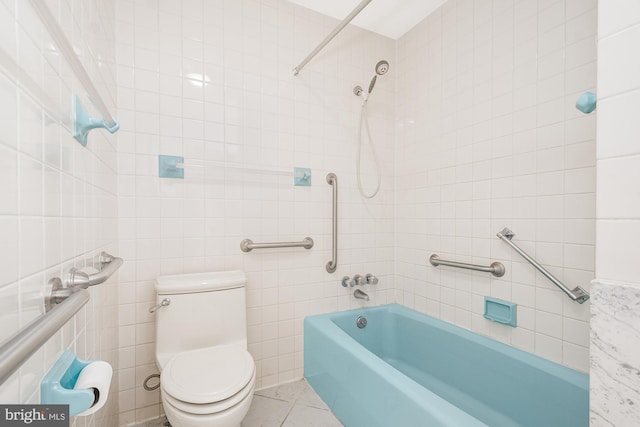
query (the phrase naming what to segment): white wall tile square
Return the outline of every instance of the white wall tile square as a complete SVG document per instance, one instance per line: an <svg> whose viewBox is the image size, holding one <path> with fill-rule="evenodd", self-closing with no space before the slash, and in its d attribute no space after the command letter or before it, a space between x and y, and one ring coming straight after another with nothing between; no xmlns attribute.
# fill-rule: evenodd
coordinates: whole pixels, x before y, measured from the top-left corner
<svg viewBox="0 0 640 427"><path fill-rule="evenodd" d="M598 94L603 98L613 95L619 94L640 88L640 81L638 77L640 74L640 61L632 55L628 55L628 52L633 51L637 46L637 41L640 37L640 26L636 25L599 40L598 83Z"/></svg>

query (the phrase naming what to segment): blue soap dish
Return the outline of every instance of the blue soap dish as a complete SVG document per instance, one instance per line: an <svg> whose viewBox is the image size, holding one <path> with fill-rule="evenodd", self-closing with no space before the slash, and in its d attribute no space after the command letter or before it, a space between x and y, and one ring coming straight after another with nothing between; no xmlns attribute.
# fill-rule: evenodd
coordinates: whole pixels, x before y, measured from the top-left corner
<svg viewBox="0 0 640 427"><path fill-rule="evenodd" d="M516 310L517 304L495 298L485 296L485 307L484 318L500 323L508 325L512 327L516 327Z"/></svg>

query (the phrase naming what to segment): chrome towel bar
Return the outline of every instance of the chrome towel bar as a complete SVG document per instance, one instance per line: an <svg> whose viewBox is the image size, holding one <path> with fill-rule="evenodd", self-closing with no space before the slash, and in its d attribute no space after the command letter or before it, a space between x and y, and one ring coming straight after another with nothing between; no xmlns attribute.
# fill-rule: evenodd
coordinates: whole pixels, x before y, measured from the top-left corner
<svg viewBox="0 0 640 427"><path fill-rule="evenodd" d="M245 239L240 242L240 247L243 252L249 252L254 249L280 248L295 247L302 247L306 249L310 249L313 247L314 243L313 239L309 237L305 237L301 242L285 242L263 243L255 243L250 239Z"/></svg>
<svg viewBox="0 0 640 427"><path fill-rule="evenodd" d="M89 300L89 291L84 289L78 289L61 303L55 306L45 314L39 317L33 322L19 332L6 342L0 348L0 384L2 384L33 354L45 343L81 309Z"/></svg>
<svg viewBox="0 0 640 427"><path fill-rule="evenodd" d="M503 264L499 262L494 262L489 266L485 266L444 260L440 259L437 254L432 254L429 259L430 262L433 266L437 266L441 265L477 271L486 272L490 273L497 277L502 277L505 273L505 268Z"/></svg>
<svg viewBox="0 0 640 427"><path fill-rule="evenodd" d="M522 250L510 240L516 235L508 228L506 227L495 235L510 246L520 255L542 274L559 288L573 300L581 304L588 300L590 297L589 293L579 286L578 286L571 290L558 279L554 276L540 264Z"/></svg>

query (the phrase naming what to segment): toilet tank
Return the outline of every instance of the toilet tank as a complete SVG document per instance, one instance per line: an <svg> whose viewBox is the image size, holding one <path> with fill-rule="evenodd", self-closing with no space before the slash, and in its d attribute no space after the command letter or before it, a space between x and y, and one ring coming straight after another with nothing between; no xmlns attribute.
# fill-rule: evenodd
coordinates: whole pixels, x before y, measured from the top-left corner
<svg viewBox="0 0 640 427"><path fill-rule="evenodd" d="M155 285L158 304L167 297L171 304L156 311L156 360L161 369L175 353L218 345L237 344L246 349L247 345L245 274L241 271L216 272L165 276L157 277Z"/></svg>

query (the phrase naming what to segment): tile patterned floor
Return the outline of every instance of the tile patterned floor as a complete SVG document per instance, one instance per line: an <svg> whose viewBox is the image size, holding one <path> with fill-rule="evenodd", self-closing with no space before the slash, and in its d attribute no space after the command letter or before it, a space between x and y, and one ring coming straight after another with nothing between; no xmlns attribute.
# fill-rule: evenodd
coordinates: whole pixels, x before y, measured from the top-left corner
<svg viewBox="0 0 640 427"><path fill-rule="evenodd" d="M165 417L162 417L162 418L145 422L140 424L136 424L136 425L132 427L164 427L165 425L165 421L166 421Z"/></svg>
<svg viewBox="0 0 640 427"><path fill-rule="evenodd" d="M297 381L266 389L255 392L249 412L243 421L240 427L339 427L343 426L306 381L302 379ZM141 424L135 427L163 427L164 418Z"/></svg>
<svg viewBox="0 0 640 427"><path fill-rule="evenodd" d="M304 379L255 392L250 410L242 423L240 427L342 427L342 425L307 382Z"/></svg>

